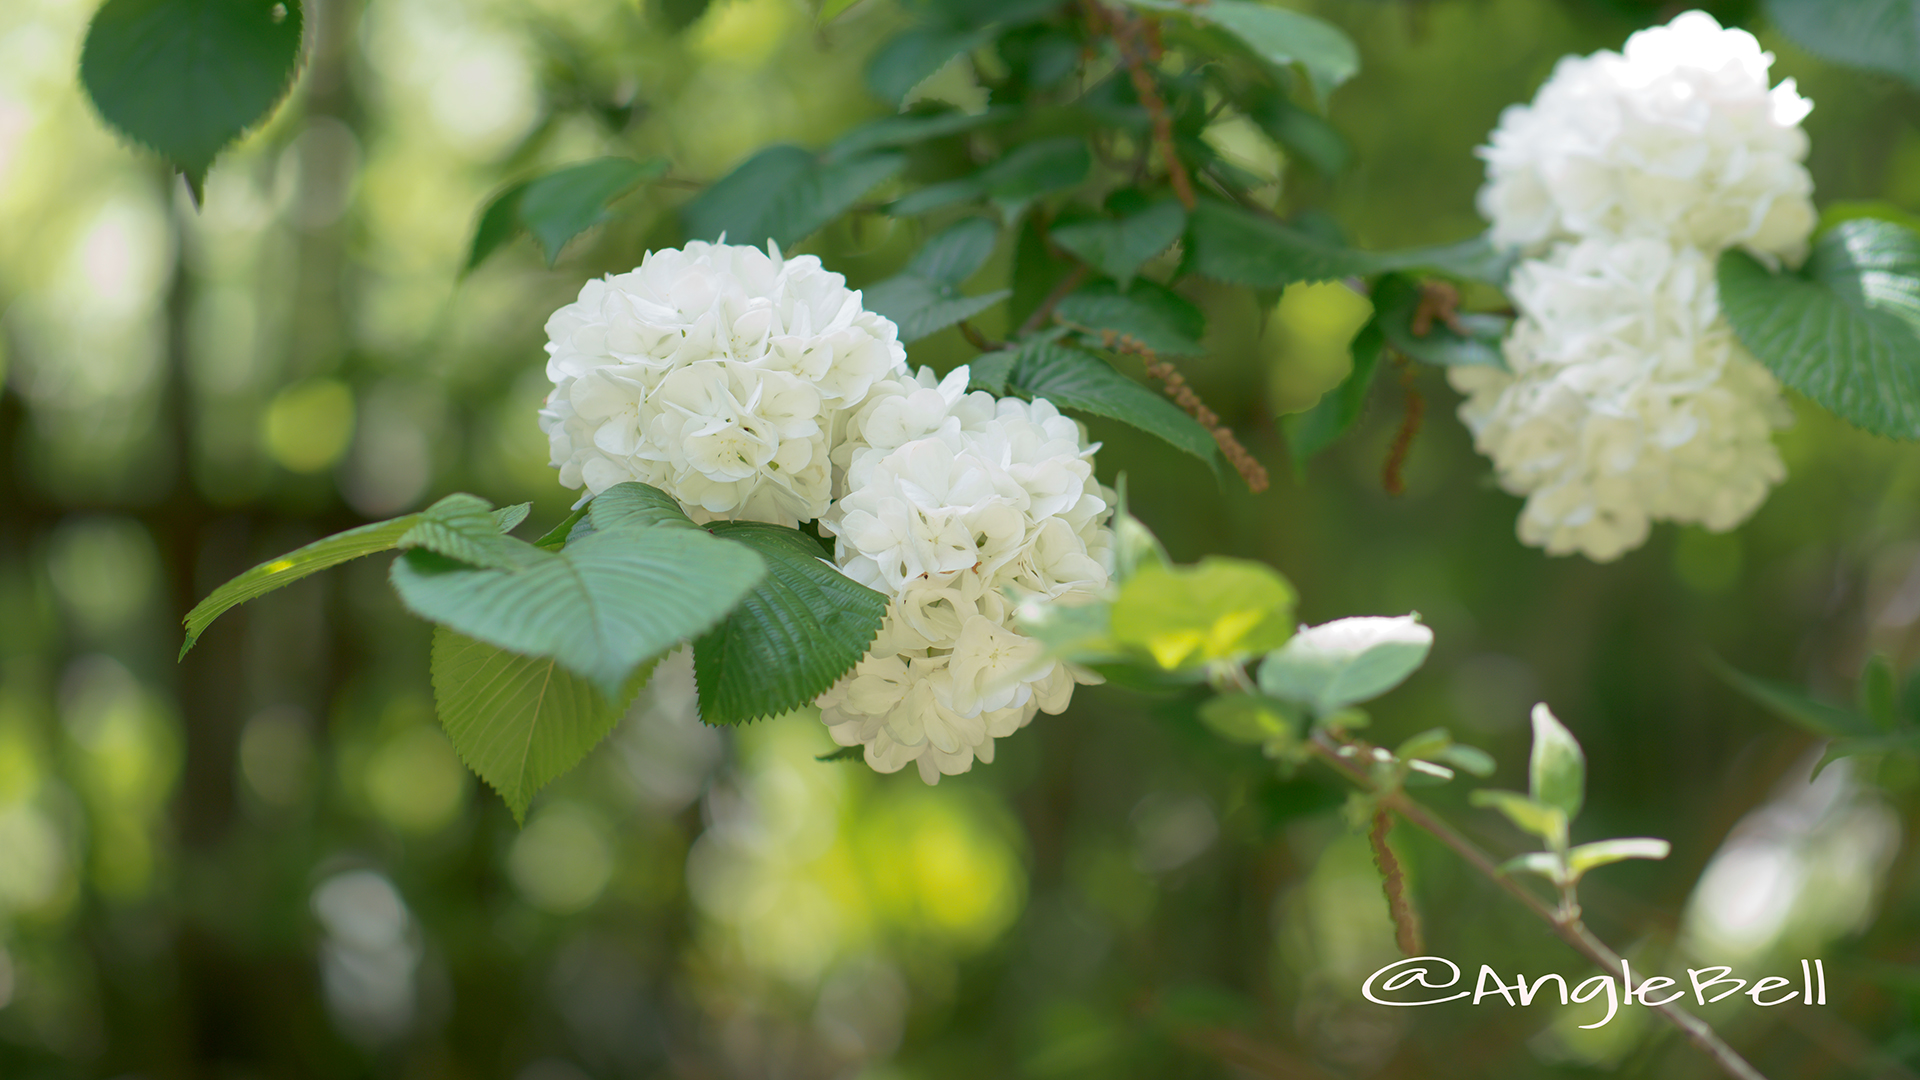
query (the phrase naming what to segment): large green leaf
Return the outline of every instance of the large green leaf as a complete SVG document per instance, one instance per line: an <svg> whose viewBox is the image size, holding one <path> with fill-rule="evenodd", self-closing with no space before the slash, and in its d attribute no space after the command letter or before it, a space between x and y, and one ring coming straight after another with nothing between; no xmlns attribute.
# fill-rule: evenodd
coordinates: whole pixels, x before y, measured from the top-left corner
<svg viewBox="0 0 1920 1080"><path fill-rule="evenodd" d="M183 658L206 628L226 610L320 571L363 556L393 549L420 519L417 514L365 525L326 537L256 566L218 587L188 613L184 620L186 635L179 654Z"/></svg>
<svg viewBox="0 0 1920 1080"><path fill-rule="evenodd" d="M1888 221L1856 218L1823 233L1800 271L1771 271L1741 250L1728 250L1721 258L1718 271L1720 303L1740 341L1783 382L1853 424L1874 434L1905 440L1920 439L1920 235Z"/></svg>
<svg viewBox="0 0 1920 1080"><path fill-rule="evenodd" d="M717 627L697 640L694 651L701 719L710 724L734 724L786 712L814 700L860 660L879 631L887 608L888 596L854 582L824 560L821 545L799 530L752 522L731 522L712 525L713 535L751 547L767 565L767 574Z"/></svg>
<svg viewBox="0 0 1920 1080"><path fill-rule="evenodd" d="M640 482L630 481L610 487L594 498L588 506L588 521L593 529L610 530L619 528L665 526L693 529L698 528L686 515L677 500L661 490ZM569 538L585 536L577 529Z"/></svg>
<svg viewBox="0 0 1920 1080"><path fill-rule="evenodd" d="M1920 85L1920 2L1907 0L1766 0L1765 10L1779 30L1799 46L1816 55L1849 66L1892 74L1911 84Z"/></svg>
<svg viewBox="0 0 1920 1080"><path fill-rule="evenodd" d="M1212 199L1202 199L1189 216L1187 269L1224 283L1276 290L1294 282L1369 276L1395 270L1426 269L1457 277L1502 285L1512 265L1512 256L1493 249L1482 236L1452 245L1385 252L1369 252L1342 246L1267 217Z"/></svg>
<svg viewBox="0 0 1920 1080"><path fill-rule="evenodd" d="M649 663L636 672L617 701L609 701L593 686L549 658L522 656L465 636L443 626L434 628L430 664L437 711L448 737L462 760L507 802L517 821L522 821L533 795L543 786L575 765L613 729L653 668Z"/></svg>
<svg viewBox="0 0 1920 1080"><path fill-rule="evenodd" d="M976 272L991 254L999 229L983 218L966 218L927 241L902 273L866 288L862 294L867 307L897 323L901 341L910 343L985 310L1007 298L1011 290L999 290L970 298L959 293L959 284Z"/></svg>
<svg viewBox="0 0 1920 1080"><path fill-rule="evenodd" d="M1163 198L1118 219L1090 218L1056 223L1049 232L1051 240L1060 247L1073 253L1126 289L1141 265L1151 258L1167 250L1184 232L1187 215L1178 201Z"/></svg>
<svg viewBox="0 0 1920 1080"><path fill-rule="evenodd" d="M96 11L80 56L80 80L101 116L122 135L159 153L186 176L197 203L201 197L206 173L218 152L251 127L266 119L289 89L300 59L303 21L302 0L108 0Z"/></svg>
<svg viewBox="0 0 1920 1080"><path fill-rule="evenodd" d="M1305 69L1317 96L1324 103L1328 94L1359 71L1359 53L1353 42L1339 28L1304 13L1248 0L1127 0L1132 6L1161 13L1180 14L1212 24L1234 35L1264 60L1282 67L1298 63Z"/></svg>
<svg viewBox="0 0 1920 1080"><path fill-rule="evenodd" d="M504 536L501 512L493 510L485 500L469 494L457 493L443 498L415 516L415 524L399 537L394 546L401 549L422 548L476 567L504 567L514 565L514 548ZM524 517L526 503L509 509Z"/></svg>
<svg viewBox="0 0 1920 1080"><path fill-rule="evenodd" d="M1012 393L1027 398L1045 398L1061 409L1108 417L1136 427L1212 465L1217 461L1218 448L1210 432L1168 399L1116 371L1108 362L1084 350L1044 340L1027 343L1016 350L984 356L974 362L974 378L987 380L981 385L1001 387L995 392Z"/></svg>
<svg viewBox="0 0 1920 1080"><path fill-rule="evenodd" d="M1438 366L1487 366L1506 370L1501 343L1514 321L1504 316L1476 313L1459 313L1454 319L1466 333L1459 333L1438 318L1432 319L1424 335L1417 334L1413 322L1423 298L1419 283L1398 274L1385 274L1376 282L1371 296L1377 321L1390 347L1410 358Z"/></svg>
<svg viewBox="0 0 1920 1080"><path fill-rule="evenodd" d="M1349 429L1360 415L1379 364L1386 340L1376 318L1368 322L1356 335L1350 345L1352 364L1348 375L1309 410L1283 417L1283 427L1296 476L1302 475L1306 462L1330 445Z"/></svg>
<svg viewBox="0 0 1920 1080"><path fill-rule="evenodd" d="M1056 321L1079 330L1097 343L1106 344L1108 334L1127 337L1158 354L1170 356L1197 356L1205 352L1200 341L1205 332L1205 316L1196 306L1165 287L1148 280L1138 280L1123 292L1114 282L1096 280L1063 299L1055 308Z"/></svg>
<svg viewBox="0 0 1920 1080"><path fill-rule="evenodd" d="M900 216L914 216L959 203L983 198L993 204L1009 222L1020 216L1027 206L1043 195L1073 187L1087 177L1093 161L1084 139L1076 136L1064 136L1025 143L967 177L928 186L908 194L889 205L888 212Z"/></svg>
<svg viewBox="0 0 1920 1080"><path fill-rule="evenodd" d="M1194 566L1143 565L1122 588L1111 609L1111 636L1119 644L1144 650L1162 669L1173 670L1267 652L1284 644L1292 632L1293 590L1287 581L1264 563L1209 555Z"/></svg>
<svg viewBox="0 0 1920 1080"><path fill-rule="evenodd" d="M597 531L554 554L522 541L506 540L516 564L507 568L472 569L427 551L412 550L395 560L390 577L405 606L419 616L498 647L524 655L554 658L613 700L639 663L713 627L765 573L764 562L744 545L725 543L698 529L625 527Z"/></svg>
<svg viewBox="0 0 1920 1080"><path fill-rule="evenodd" d="M663 157L640 161L618 157L605 157L567 167L512 186L495 196L482 213L471 246L466 268L472 269L523 229L532 233L551 267L568 241L586 230L609 219L608 204L666 171L669 162Z"/></svg>
<svg viewBox="0 0 1920 1080"><path fill-rule="evenodd" d="M907 30L891 39L875 52L866 70L867 85L874 94L891 105L897 106L910 91L958 55L970 51L992 39L992 33L984 28L958 28L943 26L922 26Z"/></svg>
<svg viewBox="0 0 1920 1080"><path fill-rule="evenodd" d="M763 149L680 208L683 227L688 238L715 241L724 235L729 243L764 246L770 239L784 248L796 244L848 210L877 185L897 174L905 164L904 155L886 152L825 160L800 147L782 144Z"/></svg>

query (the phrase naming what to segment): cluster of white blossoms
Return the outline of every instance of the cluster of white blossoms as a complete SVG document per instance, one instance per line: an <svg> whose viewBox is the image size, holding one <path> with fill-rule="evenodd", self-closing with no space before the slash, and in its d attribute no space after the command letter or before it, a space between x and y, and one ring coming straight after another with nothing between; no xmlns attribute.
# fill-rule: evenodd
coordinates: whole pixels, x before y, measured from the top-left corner
<svg viewBox="0 0 1920 1080"><path fill-rule="evenodd" d="M929 368L910 375L894 323L863 308L860 295L813 257L699 242L652 253L632 272L592 281L547 323L551 393L540 417L561 482L589 497L624 481L641 481L673 495L695 521L754 520L789 526L815 520L836 541L836 562L846 575L891 597L881 632L861 662L819 699L823 721L842 746L863 745L870 766L891 773L914 761L927 783L993 759L993 742L1028 724L1037 711L1064 710L1076 682L1094 677L1056 662L1013 625L1015 599L1092 600L1106 587L1112 566L1112 492L1095 481L1085 431L1043 399L1030 402L967 391L967 367L937 381Z"/></svg>
<svg viewBox="0 0 1920 1080"><path fill-rule="evenodd" d="M1038 711L1063 711L1077 681L1093 681L1093 675L1048 658L1040 644L1010 625L1015 605L1008 593L1067 604L1095 600L1106 587L1113 567L1111 519L1115 495L1092 476L1092 451L1080 426L1047 403L966 392L969 370L962 366L937 383L931 371L877 384L836 440L837 498L820 525L836 537L836 559L850 577L893 597L880 638L856 668L820 700L823 720L841 746L864 745L867 763L887 773L914 762L927 783L993 759L995 741L1027 725Z"/></svg>
<svg viewBox="0 0 1920 1080"><path fill-rule="evenodd" d="M1770 436L1792 418L1771 375L1739 345L1719 309L1714 269L1719 253L1736 244L1773 261L1802 259L1815 222L1801 121L1811 107L1788 79L1769 89L1770 56L1747 32L1723 28L1697 10L1630 37L1623 52L1564 58L1530 105L1508 108L1485 149L1489 178L1478 199L1495 241L1531 256L1517 266L1507 290L1520 316L1503 349L1509 371L1455 366L1449 378L1468 398L1459 412L1508 491L1528 497L1517 528L1522 542L1605 562L1643 544L1655 519L1730 530L1751 514L1786 473Z"/></svg>

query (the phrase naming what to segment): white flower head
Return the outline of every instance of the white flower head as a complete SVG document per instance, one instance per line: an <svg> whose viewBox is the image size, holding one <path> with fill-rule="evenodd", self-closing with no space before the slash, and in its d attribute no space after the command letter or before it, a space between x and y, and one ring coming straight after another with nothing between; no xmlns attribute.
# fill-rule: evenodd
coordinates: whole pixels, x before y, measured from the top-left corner
<svg viewBox="0 0 1920 1080"><path fill-rule="evenodd" d="M1478 196L1480 209L1491 222L1494 242L1538 253L1559 240L1599 236L1653 236L1714 252L1735 244L1797 262L1815 221L1805 160L1809 145L1800 124L1812 106L1788 79L1769 89L1771 57L1747 31L1723 28L1707 13L1692 11L1629 37L1623 51L1563 58L1530 104L1508 107L1481 155L1487 162L1487 183Z"/></svg>
<svg viewBox="0 0 1920 1080"><path fill-rule="evenodd" d="M750 519L791 526L825 513L833 479L829 440L843 414L860 406L876 382L905 376L904 352L892 322L862 308L860 295L812 256L784 257L771 243L767 249L691 242L684 248L650 252L636 270L586 283L575 302L559 309L548 321L547 372L554 385L540 420L563 485L595 494L629 479L653 484L679 499L697 520Z"/></svg>
<svg viewBox="0 0 1920 1080"><path fill-rule="evenodd" d="M1483 368L1452 367L1449 379L1468 396L1459 412L1508 491L1528 497L1517 529L1522 540L1556 555L1578 551L1597 561L1608 561L1644 543L1652 520L1696 523L1719 532L1736 526L1754 511L1785 472L1770 435L1792 419L1775 381L1737 342L1718 308L1713 260L1700 251L1649 239L1617 241L1597 239L1560 247L1545 259L1525 261L1516 269L1509 291L1522 316L1504 345L1510 373Z"/></svg>

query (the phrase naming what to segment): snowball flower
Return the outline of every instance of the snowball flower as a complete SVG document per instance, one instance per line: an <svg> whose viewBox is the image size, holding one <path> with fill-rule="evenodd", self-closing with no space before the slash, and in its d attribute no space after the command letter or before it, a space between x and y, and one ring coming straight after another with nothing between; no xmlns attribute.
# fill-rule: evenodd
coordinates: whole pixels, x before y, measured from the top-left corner
<svg viewBox="0 0 1920 1080"><path fill-rule="evenodd" d="M1596 236L1655 236L1714 252L1736 244L1798 262L1816 218L1810 199L1812 182L1803 164L1809 145L1800 123L1812 107L1788 78L1769 90L1767 72L1773 59L1747 31L1721 28L1711 16L1694 10L1629 37L1623 51L1562 58L1531 104L1508 107L1482 154L1489 178L1477 201L1497 243L1539 253L1556 241Z"/></svg>
<svg viewBox="0 0 1920 1080"><path fill-rule="evenodd" d="M1067 706L1074 684L1094 677L1048 658L1039 643L1018 632L1007 590L1068 604L1095 598L1106 588L1112 568L1111 493L1092 478L1091 448L1079 426L1042 399L1029 403L966 390L969 371L964 367L937 381L930 372L878 382L860 409L840 416L833 444L836 500L821 521L822 532L835 537L836 562L850 577L893 596L879 638L855 669L819 699L823 720L841 746L863 745L870 766L891 773L913 761L925 781L968 770L974 760L992 761L994 740L1012 734L1039 712L1057 713Z"/></svg>
<svg viewBox="0 0 1920 1080"><path fill-rule="evenodd" d="M1773 377L1741 348L1718 309L1713 260L1697 250L1645 240L1591 240L1558 248L1547 258L1521 263L1508 289L1522 316L1503 349L1510 373L1482 367L1451 367L1448 377L1468 397L1459 410L1480 451L1492 459L1504 489L1528 497L1518 525L1520 539L1556 555L1577 551L1604 562L1644 543L1651 519L1700 524L1717 532L1733 528L1750 515L1785 473L1770 434L1792 420Z"/></svg>
<svg viewBox="0 0 1920 1080"><path fill-rule="evenodd" d="M555 385L539 418L562 483L593 495L623 481L643 481L675 495L697 520L746 519L791 526L824 514L831 494L830 438L839 415L862 404L876 381L905 375L904 352L893 323L862 308L860 295L812 256L785 258L771 243L767 249L693 242L683 248L650 252L633 271L587 282L576 301L559 309L548 321L547 374Z"/></svg>

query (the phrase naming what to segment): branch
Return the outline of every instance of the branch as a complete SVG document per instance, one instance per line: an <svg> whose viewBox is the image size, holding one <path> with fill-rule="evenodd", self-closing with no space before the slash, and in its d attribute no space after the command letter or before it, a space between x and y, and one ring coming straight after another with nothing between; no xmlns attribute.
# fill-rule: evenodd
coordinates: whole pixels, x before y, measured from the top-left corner
<svg viewBox="0 0 1920 1080"><path fill-rule="evenodd" d="M1396 812L1409 823L1436 837L1478 871L1520 902L1577 951L1625 986L1625 973L1619 955L1597 938L1575 913L1565 917L1509 875L1502 873L1492 858L1438 817L1399 790L1380 791L1357 761L1356 744L1340 744L1323 731L1315 731L1310 745L1315 754L1356 785L1378 795L1380 808ZM1646 1005L1677 1027L1733 1080L1766 1080L1765 1076L1718 1036L1711 1026L1675 1004Z"/></svg>
<svg viewBox="0 0 1920 1080"><path fill-rule="evenodd" d="M1197 205L1191 179L1176 151L1170 116L1149 65L1159 59L1161 52L1157 21L1147 16L1129 16L1112 12L1102 12L1089 18L1103 20L1110 31L1127 68L1138 99L1150 118L1152 129L1152 143L1159 148L1167 167L1169 182L1176 196L1186 209L1191 210ZM1088 8L1095 11L1100 7L1096 0L1089 0Z"/></svg>

